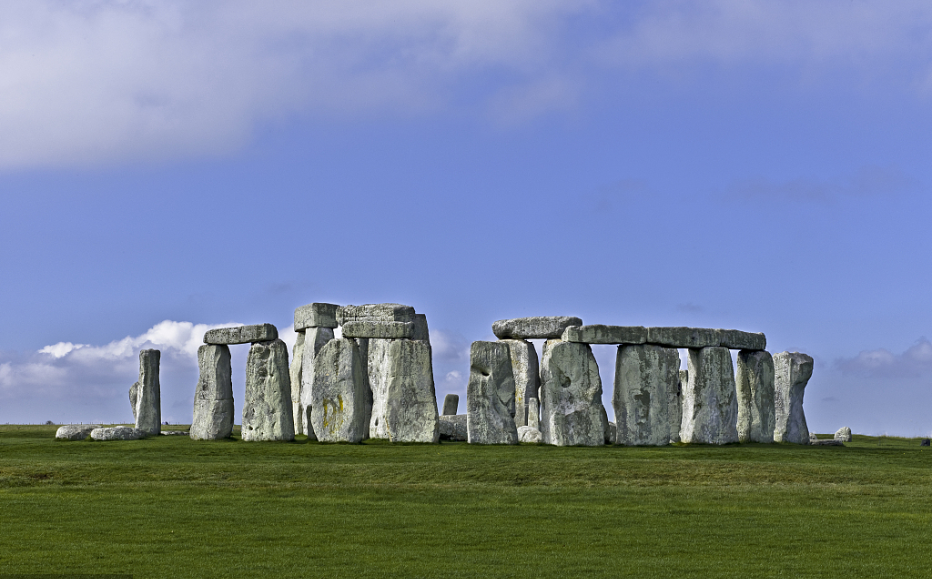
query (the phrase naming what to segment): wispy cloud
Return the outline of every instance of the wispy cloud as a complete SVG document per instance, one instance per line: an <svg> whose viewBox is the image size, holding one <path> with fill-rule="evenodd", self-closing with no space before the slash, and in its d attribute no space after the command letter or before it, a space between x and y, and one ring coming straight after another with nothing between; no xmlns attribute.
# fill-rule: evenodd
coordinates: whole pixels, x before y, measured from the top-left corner
<svg viewBox="0 0 932 579"><path fill-rule="evenodd" d="M921 338L912 346L902 353L896 354L886 349L864 350L854 357L836 359L834 363L836 368L846 375L861 375L884 378L916 377L927 373L932 372L932 344L927 338Z"/></svg>

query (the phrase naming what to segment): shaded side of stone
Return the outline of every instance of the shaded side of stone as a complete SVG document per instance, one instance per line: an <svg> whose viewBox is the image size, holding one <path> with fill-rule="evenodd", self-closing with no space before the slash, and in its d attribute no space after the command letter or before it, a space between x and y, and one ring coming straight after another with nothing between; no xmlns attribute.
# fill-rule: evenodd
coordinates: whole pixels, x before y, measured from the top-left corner
<svg viewBox="0 0 932 579"><path fill-rule="evenodd" d="M572 326L583 326L582 320L577 317L555 316L547 317L530 317L501 320L494 322L492 328L496 337L500 339L547 339L560 338L567 327Z"/></svg>
<svg viewBox="0 0 932 579"><path fill-rule="evenodd" d="M313 303L297 308L294 313L294 331L301 332L311 327L335 328L339 325L337 321L337 313L340 308L338 305L325 303Z"/></svg>
<svg viewBox="0 0 932 579"><path fill-rule="evenodd" d="M683 394L683 414L681 432L681 441L686 443L725 444L738 442L737 421L738 406L733 366L729 350L721 347L689 348L688 355L688 380L687 387Z"/></svg>
<svg viewBox="0 0 932 579"><path fill-rule="evenodd" d="M472 444L518 444L517 429L513 420L515 384L508 345L498 342L477 341L472 343L470 351L470 376L467 388L467 420L468 442Z"/></svg>
<svg viewBox="0 0 932 579"><path fill-rule="evenodd" d="M354 321L344 323L342 327L343 337L350 338L402 339L403 338L410 338L414 335L415 325L413 322L390 322L368 321Z"/></svg>
<svg viewBox="0 0 932 579"><path fill-rule="evenodd" d="M638 326L584 325L586 326L569 326L562 334L563 341L593 344L642 344L646 342L648 335L647 328Z"/></svg>
<svg viewBox="0 0 932 579"><path fill-rule="evenodd" d="M243 441L294 441L294 425L292 412L290 374L286 344L281 339L268 342L259 342L252 345L247 359L245 397L241 433Z"/></svg>
<svg viewBox="0 0 932 579"><path fill-rule="evenodd" d="M501 341L509 347L515 384L515 412L514 419L517 427L527 426L527 401L532 397L536 397L540 385L538 356L534 344L525 340L506 339Z"/></svg>
<svg viewBox="0 0 932 579"><path fill-rule="evenodd" d="M149 434L158 434L161 430L160 395L159 369L160 363L160 351L153 349L141 350L139 355L140 365L136 402L135 421L135 427Z"/></svg>
<svg viewBox="0 0 932 579"><path fill-rule="evenodd" d="M301 404L302 371L303 363L303 353L306 336L304 331L298 331L292 353L290 371L291 395L292 411L295 434L304 433L304 415Z"/></svg>
<svg viewBox="0 0 932 579"><path fill-rule="evenodd" d="M804 391L813 372L814 362L810 356L800 353L781 352L773 356L775 375L775 422L774 441L798 444L808 444L809 433L803 408Z"/></svg>
<svg viewBox="0 0 932 579"><path fill-rule="evenodd" d="M414 326L411 337L410 339L428 342L430 341L429 334L429 330L426 315L424 314L415 314L413 322Z"/></svg>
<svg viewBox="0 0 932 579"><path fill-rule="evenodd" d="M715 329L682 327L649 327L647 343L677 348L690 348L719 347L721 340L720 331Z"/></svg>
<svg viewBox="0 0 932 579"><path fill-rule="evenodd" d="M226 345L243 344L277 340L278 336L277 328L271 324L260 324L225 328L219 328L207 331L204 337L204 344Z"/></svg>
<svg viewBox="0 0 932 579"><path fill-rule="evenodd" d="M444 399L442 415L449 416L456 415L458 411L458 407L459 397L457 394L447 394Z"/></svg>
<svg viewBox="0 0 932 579"><path fill-rule="evenodd" d="M309 440L317 440L310 418L312 407L312 390L314 381L315 361L317 355L326 343L335 338L331 328L315 327L306 329L302 360L300 395L300 409L302 416L303 433L308 436Z"/></svg>
<svg viewBox="0 0 932 579"><path fill-rule="evenodd" d="M674 408L678 403L680 358L676 349L653 345L621 345L617 351L613 403L616 420L616 444L637 446L641 445L661 446L673 443L680 427L679 414Z"/></svg>
<svg viewBox="0 0 932 579"><path fill-rule="evenodd" d="M544 346L541 368L541 405L540 428L545 443L561 446L595 446L604 445L605 424L602 403L602 386L596 361L588 344L564 342L560 340L548 340Z"/></svg>
<svg viewBox="0 0 932 579"><path fill-rule="evenodd" d="M190 433L191 440L217 440L227 438L231 435L234 424L234 404L232 388L232 374L230 350L227 345L202 345L198 350L199 379L195 390L193 417Z"/></svg>
<svg viewBox="0 0 932 579"><path fill-rule="evenodd" d="M467 418L466 414L459 415L443 415L439 417L439 439L442 441L468 441Z"/></svg>
<svg viewBox="0 0 932 579"><path fill-rule="evenodd" d="M767 351L740 350L737 359L736 383L738 402L738 410L737 429L740 442L772 443L774 439L775 418L774 409L774 365L772 356Z"/></svg>
<svg viewBox="0 0 932 579"><path fill-rule="evenodd" d="M762 333L753 333L736 330L718 330L721 337L719 346L731 349L748 350L753 350L757 351L766 349L766 336Z"/></svg>
<svg viewBox="0 0 932 579"><path fill-rule="evenodd" d="M347 338L329 340L321 349L314 360L314 379L311 391L311 424L318 440L329 442L348 442L355 443L363 440L366 430L366 415L367 381L365 369L359 347L355 340Z"/></svg>

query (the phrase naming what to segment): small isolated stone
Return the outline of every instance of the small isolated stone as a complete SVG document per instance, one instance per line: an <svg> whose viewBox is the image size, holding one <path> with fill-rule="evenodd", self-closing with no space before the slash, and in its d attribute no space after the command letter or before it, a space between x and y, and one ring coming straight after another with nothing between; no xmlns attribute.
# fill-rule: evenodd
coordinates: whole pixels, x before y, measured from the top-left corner
<svg viewBox="0 0 932 579"><path fill-rule="evenodd" d="M720 345L721 339L719 330L713 329L681 327L649 327L647 343L679 348L692 348L715 347Z"/></svg>
<svg viewBox="0 0 932 579"><path fill-rule="evenodd" d="M834 439L843 442L851 442L852 438L852 433L849 427L846 426L839 429L834 435Z"/></svg>
<svg viewBox="0 0 932 579"><path fill-rule="evenodd" d="M232 390L232 374L230 350L227 345L201 345L198 350L199 379L195 389L193 419L190 430L191 440L218 440L227 438L231 435L234 423L234 404Z"/></svg>
<svg viewBox="0 0 932 579"><path fill-rule="evenodd" d="M410 306L400 304L388 303L383 304L347 305L337 312L338 317L337 321L344 325L349 322L358 321L389 322L415 322L415 309Z"/></svg>
<svg viewBox="0 0 932 579"><path fill-rule="evenodd" d="M817 433L809 432L809 443L811 444L818 441L819 440L817 435L815 434Z"/></svg>
<svg viewBox="0 0 932 579"><path fill-rule="evenodd" d="M444 399L442 414L448 416L452 416L457 414L458 408L459 396L456 394L447 394Z"/></svg>
<svg viewBox="0 0 932 579"><path fill-rule="evenodd" d="M242 344L272 341L278 339L278 332L276 327L271 324L261 324L224 328L219 328L207 331L204 337L204 344L226 345Z"/></svg>
<svg viewBox="0 0 932 579"><path fill-rule="evenodd" d="M647 328L638 326L587 325L586 325L584 326L569 326L562 334L562 341L595 344L642 344L646 342L648 335Z"/></svg>
<svg viewBox="0 0 932 579"><path fill-rule="evenodd" d="M506 344L499 342L476 341L472 343L470 351L470 375L467 387L467 420L468 440L469 444L518 444L517 429L513 418L514 408L515 385L509 349Z"/></svg>
<svg viewBox="0 0 932 579"><path fill-rule="evenodd" d="M60 427L57 431L55 437L56 439L69 440L83 440L87 439L91 432L95 429L100 428L100 425L66 425Z"/></svg>
<svg viewBox="0 0 932 579"><path fill-rule="evenodd" d="M803 408L804 390L813 373L814 361L810 356L800 353L781 352L773 356L775 371L775 425L774 438L775 442L785 442L799 444L807 444L809 437L809 433Z"/></svg>
<svg viewBox="0 0 932 579"><path fill-rule="evenodd" d="M336 328L339 325L337 321L337 313L340 308L338 305L325 303L313 303L296 308L294 315L294 331L300 332L312 327Z"/></svg>
<svg viewBox="0 0 932 579"><path fill-rule="evenodd" d="M131 427L121 426L116 427L103 427L93 429L90 433L90 437L94 440L102 441L115 440L136 440L144 438L148 435L145 431Z"/></svg>
<svg viewBox="0 0 932 579"><path fill-rule="evenodd" d="M757 351L766 349L766 336L762 333L753 333L736 330L723 330L717 330L721 335L720 346L731 349L746 350L753 350Z"/></svg>
<svg viewBox="0 0 932 579"><path fill-rule="evenodd" d="M354 321L344 323L342 327L343 337L348 338L404 339L409 339L414 335L415 327L414 322L390 322L368 321Z"/></svg>
<svg viewBox="0 0 932 579"><path fill-rule="evenodd" d="M926 438L921 441L920 446L930 447L930 439Z"/></svg>
<svg viewBox="0 0 932 579"><path fill-rule="evenodd" d="M560 446L598 446L605 444L605 412L602 403L602 386L596 361L588 344L564 342L560 340L548 340L544 345L541 367L541 412L539 428L545 443Z"/></svg>
<svg viewBox="0 0 932 579"><path fill-rule="evenodd" d="M541 432L536 428L528 426L522 426L517 428L519 442L524 443L529 443L538 444L543 442L543 438Z"/></svg>
<svg viewBox="0 0 932 579"><path fill-rule="evenodd" d="M459 415L443 415L439 417L439 437L441 441L468 441L467 420L467 414L461 414Z"/></svg>
<svg viewBox="0 0 932 579"><path fill-rule="evenodd" d="M531 317L500 320L493 323L492 329L496 337L500 339L547 339L560 338L567 327L572 326L583 326L582 320L577 317L552 316L548 317Z"/></svg>
<svg viewBox="0 0 932 579"><path fill-rule="evenodd" d="M528 400L532 397L536 397L540 385L539 370L539 362L535 346L530 342L523 340L506 339L500 341L509 347L515 384L515 412L514 417L515 423L518 427L527 425L527 408Z"/></svg>

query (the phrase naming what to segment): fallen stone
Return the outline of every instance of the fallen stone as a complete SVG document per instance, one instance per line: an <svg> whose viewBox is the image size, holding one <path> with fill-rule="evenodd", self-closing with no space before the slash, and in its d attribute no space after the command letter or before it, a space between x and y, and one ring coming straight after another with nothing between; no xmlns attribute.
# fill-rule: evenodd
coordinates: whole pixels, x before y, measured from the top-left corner
<svg viewBox="0 0 932 579"><path fill-rule="evenodd" d="M187 431L173 430L175 431L161 431L160 435L171 436L189 436L189 432Z"/></svg>
<svg viewBox="0 0 932 579"><path fill-rule="evenodd" d="M729 350L722 347L689 348L688 355L688 378L687 387L683 394L681 439L683 443L725 444L738 442L737 421L738 406L733 366Z"/></svg>
<svg viewBox="0 0 932 579"><path fill-rule="evenodd" d="M539 430L539 403L537 397L533 398L530 398L528 404L528 426Z"/></svg>
<svg viewBox="0 0 932 579"><path fill-rule="evenodd" d="M839 429L834 435L834 439L843 442L851 442L852 438L852 433L849 427L846 426Z"/></svg>
<svg viewBox="0 0 932 579"><path fill-rule="evenodd" d="M415 325L410 339L429 342L429 330L426 315L424 314L415 314L413 324Z"/></svg>
<svg viewBox="0 0 932 579"><path fill-rule="evenodd" d="M717 330L721 335L720 346L731 349L746 350L753 350L757 351L766 349L766 336L762 333L752 333L735 330Z"/></svg>
<svg viewBox="0 0 932 579"><path fill-rule="evenodd" d="M810 441L810 445L817 446L844 446L844 443L842 441L833 439L825 439L821 440Z"/></svg>
<svg viewBox="0 0 932 579"><path fill-rule="evenodd" d="M531 397L535 397L540 385L538 356L534 345L530 341L507 339L500 341L508 346L510 353L515 384L515 413L514 417L515 423L518 427L527 425L527 402Z"/></svg>
<svg viewBox="0 0 932 579"><path fill-rule="evenodd" d="M136 428L124 426L117 427L103 427L93 429L90 433L91 439L99 441L120 440L137 440L147 437L147 432Z"/></svg>
<svg viewBox="0 0 932 579"><path fill-rule="evenodd" d="M277 328L271 324L260 324L225 328L219 328L207 331L204 337L204 344L223 345L228 345L253 343L278 340L278 335Z"/></svg>
<svg viewBox="0 0 932 579"><path fill-rule="evenodd" d="M315 362L316 356L324 345L334 338L333 329L320 327L306 329L305 334L304 347L302 353L302 359L300 395L300 411L302 416L301 420L304 434L308 436L308 440L317 440L310 418L312 408L311 404Z"/></svg>
<svg viewBox="0 0 932 579"><path fill-rule="evenodd" d="M772 356L765 351L740 350L737 357L736 388L738 404L737 427L739 441L743 443L772 443L775 425L774 402L774 365Z"/></svg>
<svg viewBox="0 0 932 579"><path fill-rule="evenodd" d="M513 418L514 408L515 383L510 356L510 350L505 343L477 341L472 343L470 351L470 375L467 387L467 420L468 442L472 444L518 444L517 429Z"/></svg>
<svg viewBox="0 0 932 579"><path fill-rule="evenodd" d="M191 440L218 440L227 438L231 435L234 423L234 403L232 389L232 375L230 351L227 345L202 345L198 350L199 377L194 398L193 420L190 430Z"/></svg>
<svg viewBox="0 0 932 579"><path fill-rule="evenodd" d="M290 371L291 397L294 430L296 435L305 432L303 412L301 405L301 398L303 359L303 353L306 336L304 331L298 331L292 353Z"/></svg>
<svg viewBox="0 0 932 579"><path fill-rule="evenodd" d="M773 356L775 372L775 424L774 441L801 444L807 444L809 437L809 433L803 408L804 390L812 374L814 365L813 360L810 356L799 353L782 352Z"/></svg>
<svg viewBox="0 0 932 579"><path fill-rule="evenodd" d="M812 432L809 432L809 443L812 444L818 441L818 438L816 434Z"/></svg>
<svg viewBox="0 0 932 579"><path fill-rule="evenodd" d="M582 321L579 317L552 316L548 317L530 317L500 320L493 323L492 329L496 337L500 339L545 339L560 338L567 327L572 326L583 326Z"/></svg>
<svg viewBox="0 0 932 579"><path fill-rule="evenodd" d="M93 425L73 424L61 426L56 432L55 438L63 440L86 440L93 430L102 426L98 425Z"/></svg>
<svg viewBox="0 0 932 579"><path fill-rule="evenodd" d="M400 304L386 303L384 304L369 304L356 306L352 305L344 306L337 314L337 321L342 325L355 321L390 322L415 322L415 311L413 307Z"/></svg>
<svg viewBox="0 0 932 579"><path fill-rule="evenodd" d="M921 441L920 446L924 446L926 447L930 446L930 439L926 438Z"/></svg>
<svg viewBox="0 0 932 579"><path fill-rule="evenodd" d="M468 441L467 418L467 414L460 415L443 415L439 417L439 437L441 441Z"/></svg>
<svg viewBox="0 0 932 579"><path fill-rule="evenodd" d="M541 368L541 405L540 428L545 443L560 446L595 446L604 445L605 429L602 402L602 386L596 361L588 344L564 342L560 340L548 340L544 346Z"/></svg>
<svg viewBox="0 0 932 579"><path fill-rule="evenodd" d="M161 429L160 398L159 368L160 358L160 351L154 349L140 350L139 359L139 379L136 385L136 398L134 415L136 428L144 431L148 434L158 434Z"/></svg>
<svg viewBox="0 0 932 579"><path fill-rule="evenodd" d="M677 348L691 348L718 347L721 341L720 330L700 328L678 327L647 327L648 335L647 343Z"/></svg>
<svg viewBox="0 0 932 579"><path fill-rule="evenodd" d="M677 349L645 344L641 345L623 345L618 348L616 360L613 406L615 412L617 433L614 443L635 446L662 446L670 444L679 433L679 377L680 359Z"/></svg>
<svg viewBox="0 0 932 579"><path fill-rule="evenodd" d="M291 403L291 390L287 348L286 344L281 340L253 343L247 357L245 395L242 421L241 436L243 441L294 441L294 427Z"/></svg>
<svg viewBox="0 0 932 579"><path fill-rule="evenodd" d="M538 429L527 426L519 426L517 430L519 442L524 443L529 443L538 444L543 442L543 438L541 433Z"/></svg>
<svg viewBox="0 0 932 579"><path fill-rule="evenodd" d="M455 394L447 394L444 399L443 409L442 414L448 416L456 415L458 410L458 406L459 396Z"/></svg>
<svg viewBox="0 0 932 579"><path fill-rule="evenodd" d="M359 346L352 338L329 340L320 350L314 360L314 376L311 391L311 423L317 439L326 442L359 442L365 437L367 418L366 413L367 379Z"/></svg>
<svg viewBox="0 0 932 579"><path fill-rule="evenodd" d="M410 442L437 443L439 435L437 406L432 372L431 349L428 342L402 339L397 340L369 339L368 377L372 398L371 418L369 424L369 437L389 440L393 442Z"/></svg>
<svg viewBox="0 0 932 579"><path fill-rule="evenodd" d="M344 323L342 327L343 338L365 338L388 339L409 339L414 335L415 325L413 322L389 322L367 321L354 321Z"/></svg>
<svg viewBox="0 0 932 579"><path fill-rule="evenodd" d="M638 326L584 325L586 326L571 326L566 328L562 335L562 341L594 344L642 344L646 342L648 335L647 328Z"/></svg>
<svg viewBox="0 0 932 579"><path fill-rule="evenodd" d="M296 308L294 314L294 330L297 332L302 332L311 327L320 327L332 329L338 327L337 317L337 313L340 308L338 305L325 303L313 303Z"/></svg>

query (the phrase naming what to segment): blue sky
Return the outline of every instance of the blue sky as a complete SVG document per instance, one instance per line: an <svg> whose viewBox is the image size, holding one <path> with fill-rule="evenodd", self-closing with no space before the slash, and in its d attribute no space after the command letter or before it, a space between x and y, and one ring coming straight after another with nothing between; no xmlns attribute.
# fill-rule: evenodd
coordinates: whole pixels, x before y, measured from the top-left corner
<svg viewBox="0 0 932 579"><path fill-rule="evenodd" d="M206 327L231 323L275 323L289 342L293 308L308 302L412 304L430 320L438 395L465 391L469 342L490 338L494 320L527 315L578 315L587 323L729 327L767 333L769 351L803 351L817 360L804 405L811 428L826 433L848 424L856 432L928 436L932 429L932 342L929 158L932 129L932 9L924 2L507 2L172 2L8 2L0 10L0 422L130 420L127 390L135 379L139 348L162 348L163 417L176 423L190 421L198 344ZM614 364L613 348L596 348L608 403ZM241 403L245 345L234 354L237 400Z"/></svg>

